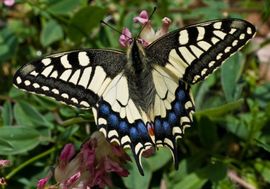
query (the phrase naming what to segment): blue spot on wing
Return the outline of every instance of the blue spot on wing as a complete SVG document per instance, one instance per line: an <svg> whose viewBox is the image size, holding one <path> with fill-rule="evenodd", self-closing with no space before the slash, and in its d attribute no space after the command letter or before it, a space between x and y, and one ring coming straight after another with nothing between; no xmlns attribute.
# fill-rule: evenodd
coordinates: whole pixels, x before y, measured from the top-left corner
<svg viewBox="0 0 270 189"><path fill-rule="evenodd" d="M159 118L156 118L154 123L154 127L155 135L156 138L162 136L162 130L163 132L161 122Z"/></svg>
<svg viewBox="0 0 270 189"><path fill-rule="evenodd" d="M177 122L177 117L175 113L173 112L169 112L168 115L168 120L171 125L175 125Z"/></svg>
<svg viewBox="0 0 270 189"><path fill-rule="evenodd" d="M118 117L114 114L112 114L108 116L108 122L111 126L116 127L119 125L119 121Z"/></svg>
<svg viewBox="0 0 270 189"><path fill-rule="evenodd" d="M121 143L122 142L122 138L128 136L130 140L123 140L123 146L129 145L131 148L139 170L142 175L143 175L143 171L142 166L140 163L141 153L144 149L146 143L149 143L154 146L153 142L149 136L147 127L143 121L141 120L137 120L136 119L134 123L129 123L127 119L128 118L121 118L119 112L116 112L112 110L111 106L108 102L100 100L102 101L99 102L97 118L103 118L107 121L107 125L101 124L103 125L97 125L101 128L105 128L105 129L108 134L111 130L115 130L118 134L119 135L110 135L109 141L116 139ZM135 152L135 148L139 143L143 145Z"/></svg>
<svg viewBox="0 0 270 189"><path fill-rule="evenodd" d="M168 136L172 135L171 130L172 126L166 121L164 119L162 126L163 126L163 130L165 135Z"/></svg>
<svg viewBox="0 0 270 189"><path fill-rule="evenodd" d="M130 134L131 139L137 141L139 138L139 134L136 128L135 127L131 127L129 132Z"/></svg>
<svg viewBox="0 0 270 189"><path fill-rule="evenodd" d="M129 130L127 122L122 120L119 124L119 132L123 133L124 135L127 134L128 134Z"/></svg>
<svg viewBox="0 0 270 189"><path fill-rule="evenodd" d="M179 91L177 93L177 98L179 101L183 101L186 100L186 92L183 90L179 89Z"/></svg>
<svg viewBox="0 0 270 189"><path fill-rule="evenodd" d="M105 116L109 115L111 112L111 111L108 105L104 104L101 104L99 108L98 107L99 112L98 112L100 117L101 115L102 117Z"/></svg>
<svg viewBox="0 0 270 189"><path fill-rule="evenodd" d="M139 121L137 125L138 130L141 136L144 136L142 137L148 136L148 132L144 123L140 121Z"/></svg>
<svg viewBox="0 0 270 189"><path fill-rule="evenodd" d="M183 105L179 102L174 102L173 107L173 111L178 115L180 115L183 110Z"/></svg>

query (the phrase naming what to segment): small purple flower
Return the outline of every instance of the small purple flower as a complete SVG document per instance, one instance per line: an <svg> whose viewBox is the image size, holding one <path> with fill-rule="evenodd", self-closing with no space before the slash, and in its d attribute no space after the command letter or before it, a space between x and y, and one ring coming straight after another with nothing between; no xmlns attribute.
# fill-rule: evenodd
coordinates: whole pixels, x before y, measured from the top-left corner
<svg viewBox="0 0 270 189"><path fill-rule="evenodd" d="M131 44L132 40L132 35L128 28L124 28L122 31L122 34L120 35L119 42L120 43L122 47L127 47Z"/></svg>
<svg viewBox="0 0 270 189"><path fill-rule="evenodd" d="M147 46L157 39L159 38L168 32L169 27L171 23L171 21L169 18L165 17L162 19L162 26L156 33L155 31L152 27L151 20L150 22L149 17L147 11L143 10L139 15L139 16L134 17L133 21L136 23L140 23L144 27L140 35L140 38L138 39L142 45L146 47ZM119 39L119 41L122 47L127 47L131 44L132 40L132 35L128 29L126 27L122 32L122 34Z"/></svg>
<svg viewBox="0 0 270 189"><path fill-rule="evenodd" d="M8 160L0 160L0 168L2 168L6 167L10 165L10 161Z"/></svg>
<svg viewBox="0 0 270 189"><path fill-rule="evenodd" d="M133 20L135 23L140 22L141 24L145 24L149 21L149 17L147 12L148 11L144 10L139 14L139 16L134 17Z"/></svg>
<svg viewBox="0 0 270 189"><path fill-rule="evenodd" d="M49 179L48 177L44 178L39 180L37 185L37 189L44 189Z"/></svg>
<svg viewBox="0 0 270 189"><path fill-rule="evenodd" d="M66 144L63 149L61 153L59 158L61 163L62 164L64 164L61 166L65 166L71 159L75 154L75 149L74 145L69 143L70 144Z"/></svg>
<svg viewBox="0 0 270 189"><path fill-rule="evenodd" d="M15 4L15 0L3 0L4 5L10 7L14 5Z"/></svg>

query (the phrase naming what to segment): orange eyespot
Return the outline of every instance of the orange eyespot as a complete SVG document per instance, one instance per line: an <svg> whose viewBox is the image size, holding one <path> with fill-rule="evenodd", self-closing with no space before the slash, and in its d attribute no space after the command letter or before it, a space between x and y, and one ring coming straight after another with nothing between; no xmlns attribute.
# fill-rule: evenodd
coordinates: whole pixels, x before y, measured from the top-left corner
<svg viewBox="0 0 270 189"><path fill-rule="evenodd" d="M148 123L147 126L149 136L154 136L154 128L152 123Z"/></svg>

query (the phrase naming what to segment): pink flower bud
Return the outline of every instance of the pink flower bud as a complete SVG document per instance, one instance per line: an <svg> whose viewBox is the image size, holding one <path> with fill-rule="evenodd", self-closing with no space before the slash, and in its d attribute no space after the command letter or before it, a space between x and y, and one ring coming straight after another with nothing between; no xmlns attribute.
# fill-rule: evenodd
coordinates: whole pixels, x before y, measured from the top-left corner
<svg viewBox="0 0 270 189"><path fill-rule="evenodd" d="M143 10L139 15L140 16L136 16L134 19L133 17L133 20L136 24L138 22L142 24L146 24L149 20L149 17L147 11Z"/></svg>
<svg viewBox="0 0 270 189"><path fill-rule="evenodd" d="M78 172L76 173L69 178L66 182L65 184L67 188L68 188L73 185L80 179L81 175L81 174L82 173Z"/></svg>
<svg viewBox="0 0 270 189"><path fill-rule="evenodd" d="M47 184L47 183L49 179L47 177L42 179L41 178L38 182L37 187L39 189L44 189L46 184Z"/></svg>
<svg viewBox="0 0 270 189"><path fill-rule="evenodd" d="M60 161L66 162L66 163L70 161L71 159L75 154L75 148L73 144L69 143L70 144L66 144L61 152L60 158L59 156Z"/></svg>

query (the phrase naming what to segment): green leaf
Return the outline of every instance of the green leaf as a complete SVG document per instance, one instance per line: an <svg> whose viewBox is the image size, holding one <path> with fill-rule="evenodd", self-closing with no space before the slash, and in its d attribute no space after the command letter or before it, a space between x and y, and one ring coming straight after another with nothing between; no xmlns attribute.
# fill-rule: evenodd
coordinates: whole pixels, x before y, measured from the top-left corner
<svg viewBox="0 0 270 189"><path fill-rule="evenodd" d="M12 125L13 114L12 113L12 107L10 102L8 101L6 101L3 106L2 114L3 120L3 122L4 126L11 125Z"/></svg>
<svg viewBox="0 0 270 189"><path fill-rule="evenodd" d="M5 44L0 44L0 58L3 59L3 57L7 56L9 52L9 46Z"/></svg>
<svg viewBox="0 0 270 189"><path fill-rule="evenodd" d="M45 24L42 29L40 38L41 42L41 43L44 47L48 46L53 43L63 38L63 31L61 27L56 21L52 20L51 20L46 23Z"/></svg>
<svg viewBox="0 0 270 189"><path fill-rule="evenodd" d="M200 178L196 173L192 173L190 174L185 177L179 182L174 185L174 188L177 189L177 188L182 189L197 189L201 188L206 182L208 180L204 178Z"/></svg>
<svg viewBox="0 0 270 189"><path fill-rule="evenodd" d="M270 139L269 135L267 139L267 137L260 137L259 139L255 139L257 146L261 147L265 150L269 152L270 152Z"/></svg>
<svg viewBox="0 0 270 189"><path fill-rule="evenodd" d="M0 145L0 154L3 155L9 155L21 153L28 151L36 147L40 142L40 137L39 132L35 129L27 127L15 127L9 126L11 127L1 127L0 130L0 140L1 138Z"/></svg>
<svg viewBox="0 0 270 189"><path fill-rule="evenodd" d="M144 176L140 175L136 164L135 161L132 162L130 168L128 169L130 173L131 174L127 177L122 177L123 182L126 187L132 189L136 188L143 189L148 189L149 187L152 176L152 172L150 171L150 167L148 163L142 159L144 171Z"/></svg>
<svg viewBox="0 0 270 189"><path fill-rule="evenodd" d="M260 173L266 182L270 183L270 161L262 160L257 160L255 164L255 168L258 172L259 173Z"/></svg>
<svg viewBox="0 0 270 189"><path fill-rule="evenodd" d="M215 162L215 163L208 165L197 172L200 177L206 178L211 180L213 182L217 182L225 178L226 178L227 174L227 168L225 164L221 162Z"/></svg>
<svg viewBox="0 0 270 189"><path fill-rule="evenodd" d="M159 149L154 156L152 156L146 159L147 164L148 162L149 168L150 168L152 172L156 171L162 167L166 164L172 159L171 154L169 150L170 149L164 148L160 149Z"/></svg>
<svg viewBox="0 0 270 189"><path fill-rule="evenodd" d="M173 186L174 186L174 184L179 182L188 175L200 168L207 157L205 153L201 153L201 151L197 152L199 153L194 153L193 155L186 159L181 160L180 164L179 165L179 169L177 170L173 170L169 175L170 180L173 182L169 183ZM169 188L171 188L170 186Z"/></svg>
<svg viewBox="0 0 270 189"><path fill-rule="evenodd" d="M211 188L216 189L235 189L235 185L228 177L224 179L217 182L213 183L213 187Z"/></svg>
<svg viewBox="0 0 270 189"><path fill-rule="evenodd" d="M203 116L209 117L211 119L221 117L227 114L230 112L238 109L243 105L244 101L243 99L239 99L239 100L232 102L226 104L218 107L206 109L206 110L196 112L195 115L198 119L199 118Z"/></svg>
<svg viewBox="0 0 270 189"><path fill-rule="evenodd" d="M60 114L64 117L68 118L71 117L75 118L77 113L75 109L67 106L65 106L60 109Z"/></svg>
<svg viewBox="0 0 270 189"><path fill-rule="evenodd" d="M228 116L227 118L226 116L226 129L237 136L243 139L248 139L249 135L250 132L247 124L237 117L232 116Z"/></svg>
<svg viewBox="0 0 270 189"><path fill-rule="evenodd" d="M76 0L77 1L71 0L59 0L57 1L53 1L53 5L52 3L47 9L50 13L57 15L68 15L72 13L74 11L82 4L82 0ZM83 0L84 1L86 0Z"/></svg>
<svg viewBox="0 0 270 189"><path fill-rule="evenodd" d="M74 15L70 21L68 30L69 36L73 41L78 42L84 37L88 37L91 33L94 28L100 24L100 21L104 16L106 12L105 9L96 6L92 6L90 7L86 7L81 9Z"/></svg>
<svg viewBox="0 0 270 189"><path fill-rule="evenodd" d="M0 30L0 60L1 60L0 62L10 58L15 55L17 44L18 46L18 41L17 36L6 27L6 29L4 26L4 28Z"/></svg>
<svg viewBox="0 0 270 189"><path fill-rule="evenodd" d="M243 62L244 57L239 53L236 54L227 60L227 61L221 68L221 81L222 85L225 95L226 100L229 102L237 99L239 97L235 94L239 93L237 89L237 82L240 76L241 70L241 62Z"/></svg>
<svg viewBox="0 0 270 189"><path fill-rule="evenodd" d="M210 151L212 148L216 143L218 139L217 132L217 128L214 124L209 118L204 116L199 121L199 134L202 144Z"/></svg>
<svg viewBox="0 0 270 189"><path fill-rule="evenodd" d="M202 109L203 103L205 102L205 98L207 94L207 93L209 90L215 83L216 82L215 75L210 75L207 80L206 80L199 85L198 90L196 93L196 95L195 99L196 109L198 110Z"/></svg>
<svg viewBox="0 0 270 189"><path fill-rule="evenodd" d="M15 104L14 109L14 115L16 120L19 125L26 126L37 127L41 126L45 126L51 128L54 126L44 118L41 113L38 112L37 109L32 106L31 106L25 102L19 102Z"/></svg>
<svg viewBox="0 0 270 189"><path fill-rule="evenodd" d="M270 101L270 84L269 82L267 83L257 86L254 92L254 96L258 101L262 107L268 106L267 105Z"/></svg>

